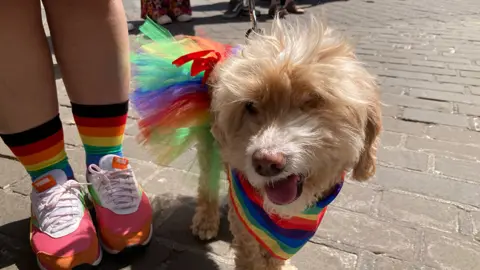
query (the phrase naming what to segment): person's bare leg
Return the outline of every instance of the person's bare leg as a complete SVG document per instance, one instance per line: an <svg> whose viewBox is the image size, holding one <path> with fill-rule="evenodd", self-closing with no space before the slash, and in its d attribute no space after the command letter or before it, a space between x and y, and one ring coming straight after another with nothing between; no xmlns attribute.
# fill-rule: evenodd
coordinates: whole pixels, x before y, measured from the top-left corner
<svg viewBox="0 0 480 270"><path fill-rule="evenodd" d="M5 134L18 133L39 125L53 118L58 112L58 106L52 60L42 24L39 1L31 0L1 0L0 5L0 50L0 133Z"/></svg>
<svg viewBox="0 0 480 270"><path fill-rule="evenodd" d="M91 0L73 1L43 0L52 36L55 54L59 63L65 85L72 104L72 111L86 151L87 165L98 164L101 158L108 154L122 156L122 143L128 108L128 95L130 83L129 46L127 23L122 0Z"/></svg>
<svg viewBox="0 0 480 270"><path fill-rule="evenodd" d="M116 254L128 246L145 245L150 241L152 234L152 210L145 192L140 189L127 159L123 157L122 144L128 109L128 95L130 83L129 46L127 23L123 7L122 0L84 0L80 1L64 0L43 0L53 40L54 48L72 105L72 112L85 148L88 171L86 177L88 182L92 184L89 188L95 207L101 241L105 250ZM107 188L117 192L104 192Z"/></svg>
<svg viewBox="0 0 480 270"><path fill-rule="evenodd" d="M68 179L73 179L73 172L68 162L63 145L62 125L58 115L58 105L52 59L42 23L40 2L35 0L5 0L0 2L0 25L5 26L0 29L0 136L16 157L23 165L33 180L46 173L55 169L63 169Z"/></svg>
<svg viewBox="0 0 480 270"><path fill-rule="evenodd" d="M73 103L96 105L118 103L127 101L129 88L130 74L128 29L124 8L121 0L91 0L73 1L43 0L53 40L55 54L59 63L63 77L70 98Z"/></svg>
<svg viewBox="0 0 480 270"><path fill-rule="evenodd" d="M33 180L31 198L32 205L31 210L30 243L41 269L70 269L82 264L97 265L102 257L93 223L89 215L86 216L79 184L75 180L65 152L61 119L58 115L58 103L56 93L52 59L42 24L40 0L1 0L0 5L0 75L0 136L28 172Z"/></svg>

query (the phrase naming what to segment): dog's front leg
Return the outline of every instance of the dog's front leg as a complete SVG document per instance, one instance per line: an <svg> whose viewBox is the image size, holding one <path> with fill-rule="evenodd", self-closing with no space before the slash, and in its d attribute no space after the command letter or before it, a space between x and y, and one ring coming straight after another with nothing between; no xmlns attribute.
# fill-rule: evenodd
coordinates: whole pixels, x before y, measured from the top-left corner
<svg viewBox="0 0 480 270"><path fill-rule="evenodd" d="M293 266L287 261L281 260L274 257L260 244L257 241L247 230L235 211L230 200L229 201L229 208L228 217L230 225L230 230L234 236L232 244L235 251L235 270L296 270L297 268Z"/></svg>
<svg viewBox="0 0 480 270"><path fill-rule="evenodd" d="M217 236L220 223L219 198L219 188L213 188L210 182L212 179L211 174L216 172L211 172L211 162L215 162L206 157L211 156L212 148L213 146L206 142L209 140L204 140L200 138L196 146L200 170L199 182L197 192L197 205L193 219L191 228L194 235L198 236L202 240L209 240ZM209 136L209 134L202 134L199 136Z"/></svg>

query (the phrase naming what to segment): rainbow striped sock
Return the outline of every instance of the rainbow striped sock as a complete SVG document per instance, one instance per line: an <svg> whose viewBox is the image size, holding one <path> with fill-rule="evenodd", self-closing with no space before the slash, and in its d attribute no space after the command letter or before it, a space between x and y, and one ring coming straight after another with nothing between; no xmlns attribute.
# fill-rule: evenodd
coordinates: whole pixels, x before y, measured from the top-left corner
<svg viewBox="0 0 480 270"><path fill-rule="evenodd" d="M20 133L1 135L0 136L13 153L22 164L30 175L33 180L55 169L60 169L64 171L68 179L74 179L73 170L69 164L64 145L64 136L61 121L58 114L52 119L41 125Z"/></svg>
<svg viewBox="0 0 480 270"><path fill-rule="evenodd" d="M107 154L111 154L123 156L122 150L122 146L128 110L128 101L123 103L107 105L83 105L72 103L72 112L84 146L86 154L86 160L87 166L91 164L98 164L100 159Z"/></svg>

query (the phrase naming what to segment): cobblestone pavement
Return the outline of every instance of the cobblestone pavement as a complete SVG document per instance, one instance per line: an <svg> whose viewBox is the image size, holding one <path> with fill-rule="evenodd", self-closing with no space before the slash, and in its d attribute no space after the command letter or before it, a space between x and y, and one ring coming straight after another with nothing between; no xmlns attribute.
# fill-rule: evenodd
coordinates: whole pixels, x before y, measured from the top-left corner
<svg viewBox="0 0 480 270"><path fill-rule="evenodd" d="M357 53L379 77L382 85L382 98L384 102L384 131L379 152L379 168L375 179L365 184L348 182L340 196L333 204L314 238L293 260L300 269L354 269L358 270L411 269L480 269L480 240L477 235L480 229L480 67L480 18L478 0L351 0L325 3L315 6L302 2L308 13L321 15L322 9L332 24L345 31L357 44ZM156 211L154 240L146 252L134 252L115 257L106 256L100 269L233 269L232 253L228 246L231 239L226 220L222 221L221 234L217 240L206 244L196 241L190 234L188 229L194 206L195 179L184 171L198 172L192 161L192 152L168 168L159 168L149 162L149 156L136 145L134 137L136 130L132 113L125 142L126 154L131 157L139 178L148 192L153 194L152 199ZM4 145L0 143L0 269L35 269L34 258L29 249L28 229L30 181L23 169ZM226 8L226 0L194 0L194 22L170 26L171 32L188 34L203 33L222 42L236 43L243 42L243 35L248 26L248 20L224 21L220 15ZM60 111L64 124L69 156L77 173L84 173L84 156L69 107L69 102L59 73L57 83L61 106ZM128 18L135 26L139 26L139 1L124 0ZM270 23L260 16L262 27Z"/></svg>

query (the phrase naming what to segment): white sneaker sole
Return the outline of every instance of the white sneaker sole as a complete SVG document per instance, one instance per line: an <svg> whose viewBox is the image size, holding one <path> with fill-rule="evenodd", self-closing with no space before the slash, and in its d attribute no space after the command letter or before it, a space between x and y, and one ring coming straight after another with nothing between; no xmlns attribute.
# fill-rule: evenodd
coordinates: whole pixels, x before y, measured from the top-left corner
<svg viewBox="0 0 480 270"><path fill-rule="evenodd" d="M94 266L98 266L102 260L103 256L103 252L101 248L99 248L99 255L97 259L90 265ZM40 262L38 258L36 258L38 267L41 269L39 270L49 270L49 269L44 267Z"/></svg>
<svg viewBox="0 0 480 270"><path fill-rule="evenodd" d="M182 14L184 15L181 15L176 18L178 20L176 21L183 22L188 22L192 20L193 19L192 16L186 14Z"/></svg>
<svg viewBox="0 0 480 270"><path fill-rule="evenodd" d="M158 24L163 25L169 24L173 22L171 18L167 15L164 15L160 17L156 20Z"/></svg>
<svg viewBox="0 0 480 270"><path fill-rule="evenodd" d="M153 234L153 226L151 223L150 228L150 232L148 237L143 243L134 245L127 246L126 248L129 248L139 246L145 246L149 244L152 238ZM119 251L110 249L104 245L99 236L99 240L100 244L105 251L110 254L114 255L120 253L122 250Z"/></svg>

